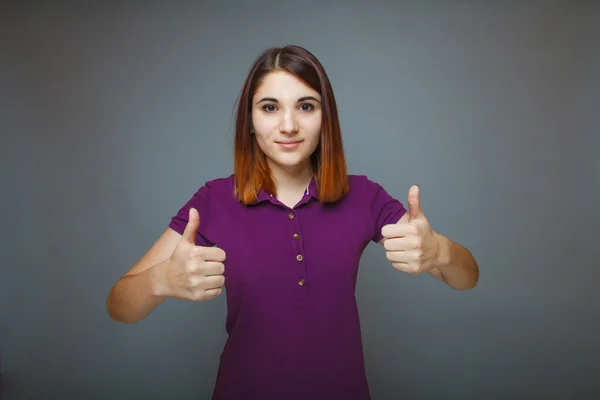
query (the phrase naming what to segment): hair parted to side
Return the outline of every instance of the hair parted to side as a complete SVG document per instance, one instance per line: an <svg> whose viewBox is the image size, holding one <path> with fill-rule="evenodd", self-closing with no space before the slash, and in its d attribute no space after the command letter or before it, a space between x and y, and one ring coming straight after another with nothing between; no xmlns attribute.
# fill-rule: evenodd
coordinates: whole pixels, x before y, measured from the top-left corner
<svg viewBox="0 0 600 400"><path fill-rule="evenodd" d="M273 71L285 71L295 76L321 95L322 111L321 135L319 144L311 157L314 176L319 193L319 201L323 203L336 202L348 192L347 170L335 97L328 77L323 67L316 57L307 50L299 46L271 47L258 56L251 67L239 97L238 102L235 128L234 161L235 195L243 204L252 204L256 199L259 191L262 187L270 194L276 195L276 189L265 156L251 132L250 117L253 97L264 76Z"/></svg>

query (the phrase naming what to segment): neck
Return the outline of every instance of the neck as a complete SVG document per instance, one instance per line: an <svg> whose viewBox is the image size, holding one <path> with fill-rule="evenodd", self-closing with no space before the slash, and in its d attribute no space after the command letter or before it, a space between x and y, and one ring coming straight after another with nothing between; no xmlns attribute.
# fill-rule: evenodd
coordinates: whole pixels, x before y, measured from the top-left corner
<svg viewBox="0 0 600 400"><path fill-rule="evenodd" d="M313 176L310 164L309 162L307 165L294 168L283 168L280 166L271 165L270 167L276 188L278 193L304 191L309 184Z"/></svg>

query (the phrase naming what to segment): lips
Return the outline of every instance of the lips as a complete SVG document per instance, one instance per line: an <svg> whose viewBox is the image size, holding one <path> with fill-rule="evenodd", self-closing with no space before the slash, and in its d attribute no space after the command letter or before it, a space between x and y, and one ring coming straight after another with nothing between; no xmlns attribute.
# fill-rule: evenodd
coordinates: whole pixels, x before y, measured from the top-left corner
<svg viewBox="0 0 600 400"><path fill-rule="evenodd" d="M292 140L288 141L277 141L276 143L285 145L288 144L297 144L301 142L300 140Z"/></svg>
<svg viewBox="0 0 600 400"><path fill-rule="evenodd" d="M287 141L277 141L276 143L283 148L286 149L292 150L297 148L301 142L302 141L296 140L292 140L294 141L289 140Z"/></svg>

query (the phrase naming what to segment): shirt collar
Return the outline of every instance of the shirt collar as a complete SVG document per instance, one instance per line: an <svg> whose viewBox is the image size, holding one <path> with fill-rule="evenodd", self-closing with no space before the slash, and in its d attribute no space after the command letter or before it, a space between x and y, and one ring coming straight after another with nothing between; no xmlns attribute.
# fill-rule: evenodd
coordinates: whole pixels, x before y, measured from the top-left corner
<svg viewBox="0 0 600 400"><path fill-rule="evenodd" d="M304 193L303 199L308 197L309 198L319 199L318 193L317 186L315 178L313 177L310 182ZM264 201L272 201L276 198L271 194L267 193L262 187L257 196L257 200L251 204L256 204L260 203Z"/></svg>

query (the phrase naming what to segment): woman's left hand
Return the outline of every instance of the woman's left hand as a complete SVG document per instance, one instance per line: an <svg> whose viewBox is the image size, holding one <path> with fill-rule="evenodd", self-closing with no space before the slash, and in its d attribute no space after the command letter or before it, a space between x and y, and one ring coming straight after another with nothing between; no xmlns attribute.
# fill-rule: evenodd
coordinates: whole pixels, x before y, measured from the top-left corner
<svg viewBox="0 0 600 400"><path fill-rule="evenodd" d="M396 224L388 224L382 228L383 245L386 250L387 259L391 261L393 266L398 270L414 274L420 274L429 271L438 265L442 243L442 237L433 230L422 210L420 203L418 186L414 185L409 189L408 200L408 218L404 217Z"/></svg>

